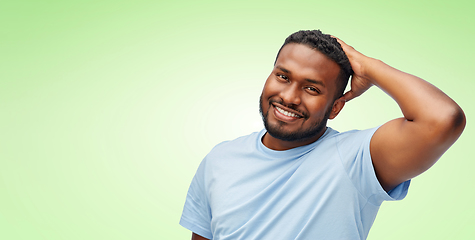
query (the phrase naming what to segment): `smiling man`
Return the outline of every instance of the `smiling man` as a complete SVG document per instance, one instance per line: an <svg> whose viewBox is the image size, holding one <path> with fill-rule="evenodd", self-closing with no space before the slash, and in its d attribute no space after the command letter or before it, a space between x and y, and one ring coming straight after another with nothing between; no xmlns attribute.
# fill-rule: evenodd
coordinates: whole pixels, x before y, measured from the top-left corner
<svg viewBox="0 0 475 240"><path fill-rule="evenodd" d="M402 199L406 196L410 180L431 167L462 133L465 125L465 115L456 103L437 88L422 79L395 69L378 60L365 56L338 39L315 30L295 32L286 39L277 56L274 67L265 84L260 99L260 110L265 127L262 131L217 145L205 158L200 165L189 188L180 224L193 232L191 239L366 239L382 201ZM395 100L401 109L403 117L392 120L376 128L359 131L339 132L326 126L327 120L335 118L344 106L345 102L357 97L374 84ZM351 90L343 94L351 74Z"/></svg>

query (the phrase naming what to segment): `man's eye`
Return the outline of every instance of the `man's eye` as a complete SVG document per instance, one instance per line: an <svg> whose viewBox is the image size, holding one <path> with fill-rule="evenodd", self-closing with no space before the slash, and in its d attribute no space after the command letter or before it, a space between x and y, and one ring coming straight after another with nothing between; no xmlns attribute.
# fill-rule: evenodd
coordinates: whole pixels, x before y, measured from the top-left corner
<svg viewBox="0 0 475 240"><path fill-rule="evenodd" d="M316 93L320 93L319 89L312 87L307 87L306 89L312 92Z"/></svg>
<svg viewBox="0 0 475 240"><path fill-rule="evenodd" d="M286 75L278 74L277 76L282 79L288 81L289 80L287 76Z"/></svg>

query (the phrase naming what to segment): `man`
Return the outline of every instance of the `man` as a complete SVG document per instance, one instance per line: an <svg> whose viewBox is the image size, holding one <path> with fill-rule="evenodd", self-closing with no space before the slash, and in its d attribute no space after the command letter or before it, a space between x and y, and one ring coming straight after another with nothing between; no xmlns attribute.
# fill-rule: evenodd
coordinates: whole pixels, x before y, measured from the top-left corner
<svg viewBox="0 0 475 240"><path fill-rule="evenodd" d="M380 205L384 200L398 200L405 197L411 179L431 167L437 160L459 137L465 127L465 116L460 107L440 90L422 79L395 69L378 60L365 56L340 40L317 31L300 31L289 36L278 53L273 69L264 86L260 100L260 111L266 128L262 131L217 145L205 158L200 165L189 189L180 224L193 232L192 239L366 239ZM335 118L348 101L360 95L374 84L397 102L404 116L372 129L340 133L326 126L327 120ZM352 75L350 92L343 94L350 74Z"/></svg>

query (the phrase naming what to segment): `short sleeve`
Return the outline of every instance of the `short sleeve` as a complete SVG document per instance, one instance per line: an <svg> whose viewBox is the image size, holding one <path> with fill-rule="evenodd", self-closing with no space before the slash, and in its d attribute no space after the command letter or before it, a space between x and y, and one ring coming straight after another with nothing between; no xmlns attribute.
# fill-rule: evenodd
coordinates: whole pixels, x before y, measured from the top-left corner
<svg viewBox="0 0 475 240"><path fill-rule="evenodd" d="M180 225L195 233L208 239L212 239L211 224L211 211L205 189L204 176L205 160L203 160L198 169L190 185L187 195L185 203L180 221Z"/></svg>
<svg viewBox="0 0 475 240"><path fill-rule="evenodd" d="M379 206L384 201L402 200L406 196L410 182L409 180L399 185L387 193L382 187L377 178L372 161L370 150L370 145L371 139L378 127L360 131L351 131L341 134L337 139L338 149L343 165L354 185L363 196L371 203Z"/></svg>

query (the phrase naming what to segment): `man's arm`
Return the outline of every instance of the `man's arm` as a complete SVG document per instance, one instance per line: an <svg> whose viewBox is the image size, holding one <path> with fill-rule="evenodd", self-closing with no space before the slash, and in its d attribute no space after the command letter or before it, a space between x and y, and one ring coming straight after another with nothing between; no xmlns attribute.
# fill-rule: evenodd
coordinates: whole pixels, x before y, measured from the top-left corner
<svg viewBox="0 0 475 240"><path fill-rule="evenodd" d="M210 240L208 239L203 237L197 234L193 233L192 234L192 239L190 240Z"/></svg>
<svg viewBox="0 0 475 240"><path fill-rule="evenodd" d="M348 101L360 95L374 84L394 99L398 104L405 117L392 120L381 126L374 134L370 144L370 150L374 167L378 180L387 192L399 184L420 174L430 168L451 145L455 142L462 132L465 126L465 116L462 110L454 101L433 85L417 77L395 69L378 60L365 56L338 39L349 59L354 72L351 82L351 90L343 95L344 100Z"/></svg>

